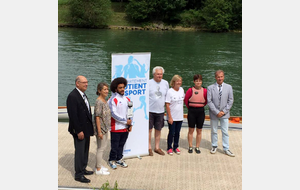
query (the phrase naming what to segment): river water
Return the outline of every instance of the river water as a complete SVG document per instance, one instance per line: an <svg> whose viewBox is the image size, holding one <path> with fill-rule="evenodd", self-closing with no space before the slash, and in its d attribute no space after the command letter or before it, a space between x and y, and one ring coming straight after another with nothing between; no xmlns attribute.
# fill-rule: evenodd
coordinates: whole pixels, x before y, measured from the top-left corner
<svg viewBox="0 0 300 190"><path fill-rule="evenodd" d="M210 33L195 31L182 32L178 31L139 31L123 30L59 28L58 31L58 106L65 106L67 97L70 92L75 86L75 78L79 75L83 75L89 80L89 85L86 93L89 98L90 103L93 107L96 97L96 87L99 82L106 82L110 85L111 73L111 53L151 52L150 71L156 66L163 66L165 70L164 79L170 82L173 75L178 74L183 78L183 82L182 86L186 92L189 87L193 86L193 75L198 73L203 76L203 86L206 87L211 84L215 83L214 72L219 69L225 70L225 82L232 85L234 96L234 103L231 110L231 116L242 116L242 33ZM184 105L184 113L188 112ZM206 114L208 114L208 109L206 105ZM152 72L150 72L150 78L152 78Z"/></svg>

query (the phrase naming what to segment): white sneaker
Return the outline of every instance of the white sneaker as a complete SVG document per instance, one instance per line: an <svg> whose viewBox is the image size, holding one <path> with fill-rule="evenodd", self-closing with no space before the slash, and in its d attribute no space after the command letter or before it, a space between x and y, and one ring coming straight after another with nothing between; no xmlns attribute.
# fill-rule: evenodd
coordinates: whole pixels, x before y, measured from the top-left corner
<svg viewBox="0 0 300 190"><path fill-rule="evenodd" d="M127 168L128 166L125 162L125 161L121 159L115 163L118 165L119 165L124 168Z"/></svg>
<svg viewBox="0 0 300 190"><path fill-rule="evenodd" d="M101 165L101 169L105 170L103 171L108 171L108 168L105 167ZM96 172L97 168L97 167L95 167L94 169Z"/></svg>
<svg viewBox="0 0 300 190"><path fill-rule="evenodd" d="M217 147L212 147L211 151L210 152L211 154L215 154L217 150Z"/></svg>
<svg viewBox="0 0 300 190"><path fill-rule="evenodd" d="M101 168L98 172L97 169L95 171L96 175L108 175L111 173L105 170L103 169L105 168Z"/></svg>
<svg viewBox="0 0 300 190"><path fill-rule="evenodd" d="M115 161L109 161L108 163L111 168L113 169L117 169L117 166Z"/></svg>
<svg viewBox="0 0 300 190"><path fill-rule="evenodd" d="M226 155L233 157L235 157L235 156L230 150L226 150L224 151Z"/></svg>
<svg viewBox="0 0 300 190"><path fill-rule="evenodd" d="M104 171L108 171L108 168L105 167L101 165L101 167Z"/></svg>

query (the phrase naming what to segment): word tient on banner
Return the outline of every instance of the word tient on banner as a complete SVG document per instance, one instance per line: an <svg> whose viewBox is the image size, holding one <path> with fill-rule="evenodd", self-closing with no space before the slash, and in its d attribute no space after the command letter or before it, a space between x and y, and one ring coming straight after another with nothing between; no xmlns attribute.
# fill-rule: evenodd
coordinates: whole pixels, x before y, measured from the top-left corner
<svg viewBox="0 0 300 190"><path fill-rule="evenodd" d="M125 96L136 95L144 95L146 92L147 83L147 79L128 79L128 83L125 89Z"/></svg>

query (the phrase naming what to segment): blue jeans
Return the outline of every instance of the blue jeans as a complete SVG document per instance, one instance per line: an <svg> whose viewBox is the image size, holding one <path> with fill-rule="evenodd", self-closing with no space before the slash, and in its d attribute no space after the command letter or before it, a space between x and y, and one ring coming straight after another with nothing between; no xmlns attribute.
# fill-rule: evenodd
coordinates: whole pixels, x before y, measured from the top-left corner
<svg viewBox="0 0 300 190"><path fill-rule="evenodd" d="M178 149L179 144L180 132L182 124L182 121L173 121L173 124L172 125L168 123L169 129L169 133L167 139L167 144L168 148L166 149L172 149L172 144L174 140L173 149L174 151L177 147Z"/></svg>
<svg viewBox="0 0 300 190"><path fill-rule="evenodd" d="M218 136L217 132L218 126L218 121L220 120L220 126L222 133L222 139L223 149L224 151L229 150L229 143L228 126L228 119L224 119L220 118L220 119L214 119L210 121L211 131L211 137L212 147L217 147L218 145Z"/></svg>

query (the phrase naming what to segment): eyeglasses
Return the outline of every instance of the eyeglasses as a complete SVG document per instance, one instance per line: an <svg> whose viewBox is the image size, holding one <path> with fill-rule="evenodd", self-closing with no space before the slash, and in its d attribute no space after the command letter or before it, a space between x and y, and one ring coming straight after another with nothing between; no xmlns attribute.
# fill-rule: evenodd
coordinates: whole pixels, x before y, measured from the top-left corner
<svg viewBox="0 0 300 190"><path fill-rule="evenodd" d="M84 82L77 81L80 83L88 84L88 81Z"/></svg>

